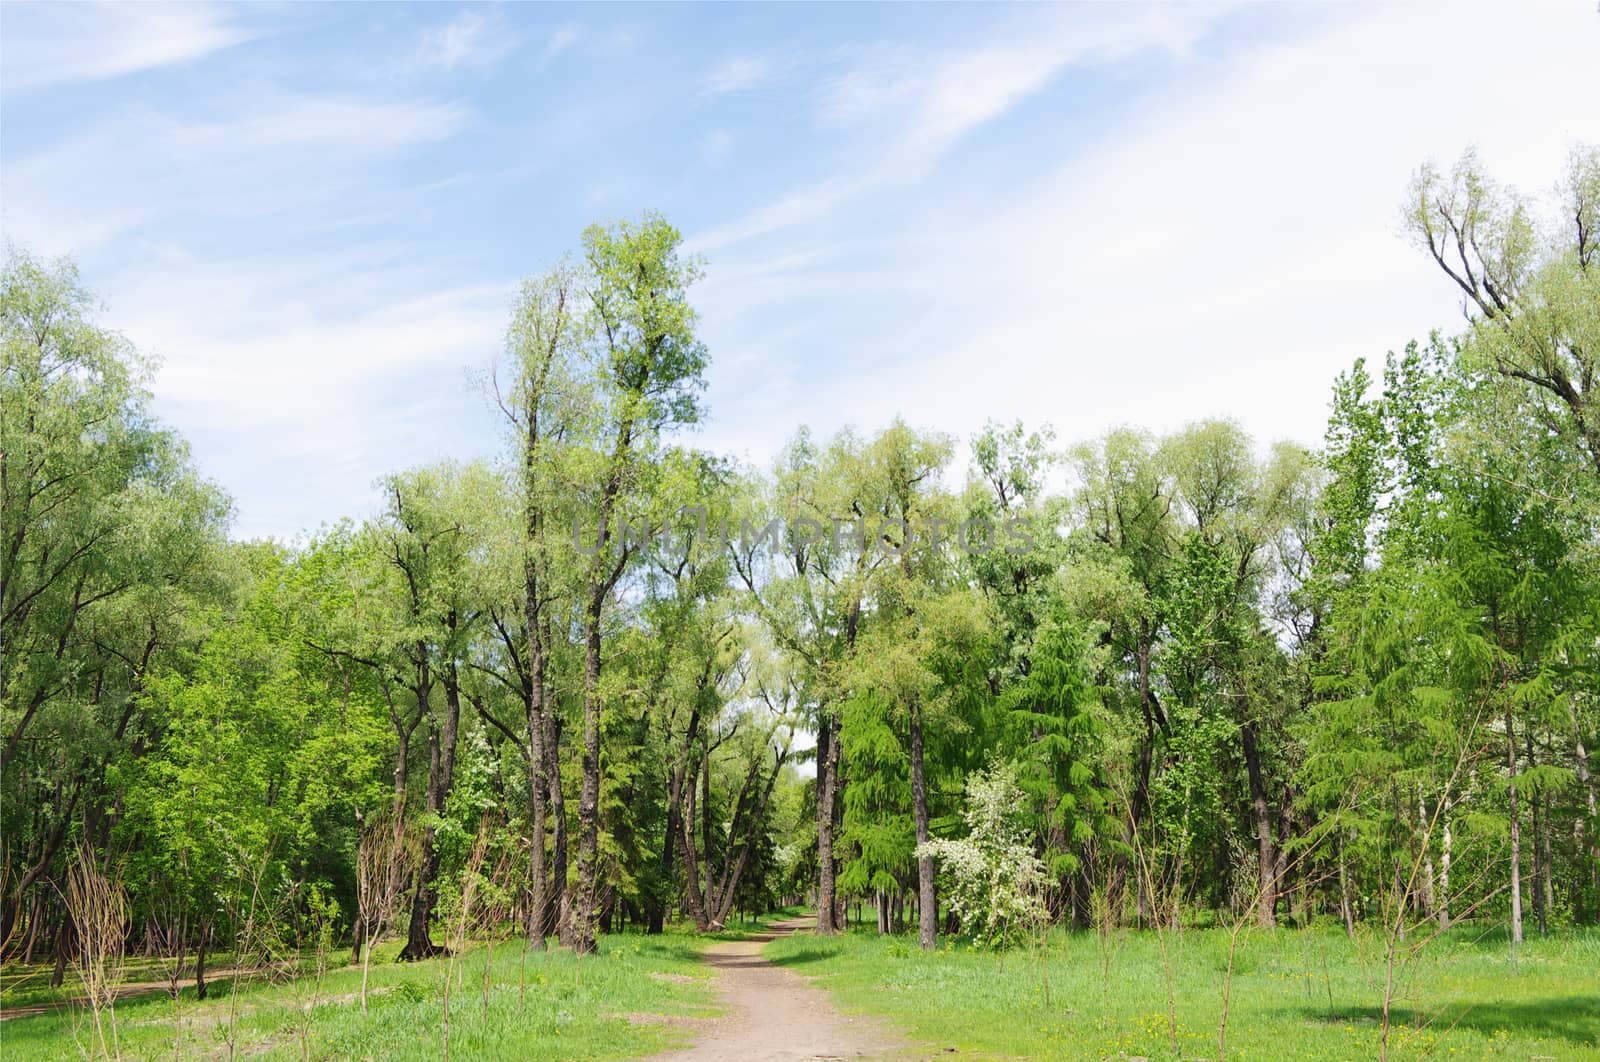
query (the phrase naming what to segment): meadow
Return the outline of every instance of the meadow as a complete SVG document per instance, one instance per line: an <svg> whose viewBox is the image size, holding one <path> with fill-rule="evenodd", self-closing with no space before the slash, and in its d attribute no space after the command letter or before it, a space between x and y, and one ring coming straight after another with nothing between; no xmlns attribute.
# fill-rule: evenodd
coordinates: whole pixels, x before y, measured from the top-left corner
<svg viewBox="0 0 1600 1062"><path fill-rule="evenodd" d="M1243 933L1234 952L1225 1041L1219 1053L1219 1031L1228 966L1229 932L1225 929L1190 930L1160 937L1152 931L1055 932L1042 947L998 953L951 942L930 955L918 951L914 937L881 936L864 930L829 939L797 935L767 946L769 959L820 981L846 1012L881 1015L932 1056L977 1058L1120 1059L1347 1060L1379 1058L1385 969L1381 937L1317 928ZM1513 953L1503 932L1461 927L1438 937L1397 970L1387 1052L1391 1059L1600 1059L1600 931L1578 930L1529 940Z"/></svg>
<svg viewBox="0 0 1600 1062"><path fill-rule="evenodd" d="M1386 968L1381 938L1364 933L1352 941L1338 928L1244 932L1234 949L1225 1038L1217 1037L1230 961L1228 930L1055 932L1044 942L1002 953L955 941L923 954L909 935L879 935L866 925L827 939L802 932L766 945L768 959L817 982L844 1012L878 1016L907 1042L906 1058L1344 1060L1379 1058ZM735 930L703 937L677 932L609 936L600 952L580 958L562 949L526 952L517 941L479 942L457 957L397 964L398 941L379 946L371 968L368 1015L360 1011L360 966L334 965L318 983L309 957L299 977L234 982L220 975L204 1002L186 985L176 1004L165 991L145 992L116 1002L115 1048L123 1057L437 1058L445 1054L445 979L450 976L448 1055L476 1059L633 1059L694 1041L696 1021L718 1014L711 978L697 956L708 940L740 937ZM1529 941L1513 952L1503 932L1454 928L1396 967L1387 1052L1392 1059L1600 1059L1600 932L1576 929ZM94 1020L72 975L60 989L47 988L48 966L14 967L7 971L0 1003L6 1011L42 1009L0 1023L0 1047L8 1060L96 1056ZM124 980L158 980L159 969L130 960Z"/></svg>
<svg viewBox="0 0 1600 1062"><path fill-rule="evenodd" d="M625 935L609 938L603 951L580 957L558 947L542 952L525 949L516 941L474 945L457 957L398 964L399 940L378 946L371 963L367 1014L360 1005L361 966L344 964L329 969L318 985L308 958L297 978L244 980L237 989L227 976L210 982L207 1000L196 1000L192 983L185 985L176 1003L164 989L116 1001L114 1054L129 1058L215 1058L219 1057L432 1059L444 1056L445 978L452 978L449 1006L448 1056L477 1059L591 1059L639 1057L684 1041L684 1027L661 1018L714 1014L707 973L697 960L702 939L672 932L660 936ZM60 989L47 988L48 965L7 970L0 1008L44 1011L0 1022L0 1049L7 1061L102 1056L91 1012L78 1002L82 990L72 975ZM151 974L140 965L128 971L135 980ZM109 1018L101 1024L111 1038Z"/></svg>

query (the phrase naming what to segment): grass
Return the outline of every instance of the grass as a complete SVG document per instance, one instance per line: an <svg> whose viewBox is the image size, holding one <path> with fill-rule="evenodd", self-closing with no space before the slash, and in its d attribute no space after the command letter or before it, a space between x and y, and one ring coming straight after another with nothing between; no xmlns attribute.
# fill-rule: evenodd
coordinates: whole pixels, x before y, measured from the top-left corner
<svg viewBox="0 0 1600 1062"><path fill-rule="evenodd" d="M519 942L501 942L492 949L487 1018L484 1014L483 979L489 948L471 947L453 963L459 984L452 992L449 1039L451 1056L466 1059L593 1059L635 1057L688 1041L694 1033L682 1023L632 1020L626 1015L709 1016L716 1012L706 969L697 961L703 938L673 932L655 938L632 934L603 937L600 953L578 960L562 949L524 954ZM360 967L343 965L327 973L315 1007L311 1006L312 983L244 983L238 991L237 1012L230 1021L230 982L225 978L210 982L208 999L196 1001L191 981L180 998L183 1058L227 1056L230 1037L237 1055L276 1058L430 1059L440 1057L445 977L451 964L444 958L409 964L395 963L399 941L379 946L372 962L368 1015L359 1006ZM83 1008L67 1006L0 1022L0 1052L8 1062L73 1057L88 1047L93 1022ZM116 1005L118 1038L125 1058L174 1057L174 1005L164 990L121 1000ZM74 977L61 989L41 988L49 968L8 970L0 1008L60 1003L73 995ZM150 972L134 966L135 981Z"/></svg>
<svg viewBox="0 0 1600 1062"><path fill-rule="evenodd" d="M1204 928L1169 937L1178 1052L1170 1050L1165 966L1154 932L1054 933L1046 947L1000 955L949 941L933 954L918 951L913 934L885 937L860 927L840 937L788 936L766 946L769 959L820 982L845 1012L878 1014L933 1056L989 1059L1214 1059L1228 944L1226 931ZM487 1019L481 992L489 949L478 944L456 959L450 1030L450 1055L462 1059L589 1059L638 1057L694 1039L694 1019L716 1013L707 969L697 959L706 940L742 938L757 922L701 938L681 930L653 938L629 933L601 938L602 952L579 961L561 949L526 954L515 940L493 946ZM1395 1059L1600 1059L1600 932L1580 929L1529 941L1513 955L1503 934L1459 927L1439 939L1401 973L1389 1054ZM227 1056L230 1037L238 1056L397 1059L439 1058L446 959L398 965L396 941L374 955L368 1016L359 1010L359 966L330 969L313 1008L310 983L241 983L232 1019L227 978L212 981L210 999L198 1003L189 984L181 997L183 1058ZM1244 934L1236 954L1226 1046L1229 1060L1366 1059L1377 1057L1384 971L1380 941L1320 928ZM54 1006L45 1013L0 1022L0 1054L11 1060L73 1057L88 1045L89 1015L65 1004L76 992L73 976L62 989L47 988L48 966L7 969L0 1007ZM163 991L119 1001L116 1026L125 1058L173 1057L173 1004ZM159 967L132 960L128 980L159 980ZM767 916L766 921L804 913L790 909ZM227 955L207 963L223 971Z"/></svg>
<svg viewBox="0 0 1600 1062"><path fill-rule="evenodd" d="M1116 932L1108 943L1094 932L1052 934L1042 962L1038 949L999 954L953 943L924 955L912 936L884 936L859 928L844 936L823 939L802 933L770 943L765 954L778 964L819 980L845 1012L881 1015L934 1054L965 1058L1128 1059L1215 1059L1229 939L1224 930L1193 930L1169 937L1178 1051L1171 1050L1165 968L1155 932ZM1404 971L1392 1016L1388 1056L1395 1059L1600 1059L1600 931L1576 930L1525 943L1513 957L1504 934L1461 927L1436 940ZM1378 1057L1384 970L1380 940L1349 940L1341 929L1254 931L1242 936L1235 960L1226 1042L1228 1060L1352 1060Z"/></svg>

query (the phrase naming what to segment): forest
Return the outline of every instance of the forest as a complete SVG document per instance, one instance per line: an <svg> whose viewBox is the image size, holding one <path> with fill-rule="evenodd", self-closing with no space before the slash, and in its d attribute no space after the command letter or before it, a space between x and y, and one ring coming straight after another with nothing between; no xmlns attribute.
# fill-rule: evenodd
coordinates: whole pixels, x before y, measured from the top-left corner
<svg viewBox="0 0 1600 1062"><path fill-rule="evenodd" d="M817 939L879 934L917 948L1024 954L1059 932L1165 943L1191 931L1368 941L1389 973L1463 927L1518 947L1600 925L1596 747L1600 728L1600 150L1577 147L1548 197L1500 186L1471 153L1396 190L1418 265L1460 296L1465 319L1357 358L1333 382L1319 447L1257 440L1225 418L1079 440L1001 417L969 439L903 419L822 437L802 426L767 468L695 448L709 363L693 300L706 269L666 218L650 213L585 229L571 253L521 283L494 369L476 383L504 442L497 456L392 471L378 486L382 506L281 541L232 538L230 497L151 410L155 362L104 326L73 264L6 251L0 404L0 944L8 972L109 1010L132 963L194 1005L253 970L280 982L332 961L360 971L361 997L394 964L454 963L477 947L602 959L657 936L713 939L770 910L805 910ZM1372 997L1387 1038L1395 992L1379 978Z"/></svg>

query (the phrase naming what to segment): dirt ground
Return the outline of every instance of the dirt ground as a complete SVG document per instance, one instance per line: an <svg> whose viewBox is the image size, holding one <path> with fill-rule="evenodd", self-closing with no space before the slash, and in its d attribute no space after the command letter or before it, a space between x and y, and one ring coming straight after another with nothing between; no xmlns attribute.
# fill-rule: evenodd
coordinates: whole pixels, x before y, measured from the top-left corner
<svg viewBox="0 0 1600 1062"><path fill-rule="evenodd" d="M53 1010L64 1010L88 1007L88 997L76 996L44 1004L34 1004L0 1009L0 1021L35 1016ZM115 1001L120 1002L130 998L168 992L170 983L166 981L147 980L122 983L115 987ZM230 978L242 972L239 968L228 967L214 970L207 969L207 981L211 982ZM185 974L181 983L183 988L191 988L193 984L192 968Z"/></svg>
<svg viewBox="0 0 1600 1062"><path fill-rule="evenodd" d="M728 1013L704 1025L704 1033L692 1047L657 1056L654 1062L750 1062L754 1060L781 1060L785 1062L815 1062L867 1058L905 1058L910 1047L872 1019L842 1015L831 1003L826 993L792 971L773 965L760 954L765 942L813 923L807 918L775 923L773 930L742 941L716 941L705 951L705 961L717 971L719 996Z"/></svg>

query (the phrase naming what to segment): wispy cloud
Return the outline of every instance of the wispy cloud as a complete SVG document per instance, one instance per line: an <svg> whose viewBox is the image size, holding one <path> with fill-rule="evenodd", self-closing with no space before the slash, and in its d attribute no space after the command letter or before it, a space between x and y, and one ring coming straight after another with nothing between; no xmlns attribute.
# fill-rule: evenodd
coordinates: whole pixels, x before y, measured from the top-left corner
<svg viewBox="0 0 1600 1062"><path fill-rule="evenodd" d="M744 91L764 82L773 74L774 64L768 59L753 55L738 55L723 61L711 69L702 80L702 92L707 95L720 95Z"/></svg>
<svg viewBox="0 0 1600 1062"><path fill-rule="evenodd" d="M416 65L424 69L451 71L463 68L487 69L497 64L518 47L518 38L498 18L487 18L477 11L468 10L462 12L443 25L429 27L423 31L416 58Z"/></svg>
<svg viewBox="0 0 1600 1062"><path fill-rule="evenodd" d="M929 223L890 241L878 270L840 275L839 255L778 263L770 270L714 269L715 300L705 313L715 349L762 350L758 374L719 361L713 367L709 443L769 456L796 420L826 431L844 423L880 424L896 414L967 434L990 416L1055 422L1067 439L1089 437L1122 422L1164 429L1207 415L1235 415L1263 442L1284 437L1315 445L1325 421L1329 382L1357 356L1375 356L1459 319L1453 292L1396 234L1396 206L1410 171L1429 153L1447 160L1475 140L1494 171L1534 193L1548 184L1570 142L1586 134L1590 109L1582 71L1593 12L1542 10L1486 39L1469 19L1443 28L1427 11L1343 8L1300 23L1274 40L1237 41L1166 93L1127 107L1127 121L1047 163L1027 169L970 212L924 211ZM774 298L806 307L839 305L866 290L873 304L849 320L850 335L872 355L825 372L809 365L837 320L776 341L767 322ZM1501 79L1460 83L1455 70L1498 64L1521 89L1508 97ZM1418 69L1414 57L1428 47L1456 57L1456 65ZM1526 99L1546 101L1536 122L1527 119Z"/></svg>
<svg viewBox="0 0 1600 1062"><path fill-rule="evenodd" d="M579 41L582 35L580 29L574 25L568 24L559 27L551 33L545 45L540 54L540 63L547 63L569 49Z"/></svg>
<svg viewBox="0 0 1600 1062"><path fill-rule="evenodd" d="M374 101L357 98L303 96L262 100L254 109L232 120L171 126L172 138L187 145L204 145L224 153L254 153L260 149L290 146L336 146L352 156L445 139L457 131L467 119L467 110L456 104L419 100Z"/></svg>
<svg viewBox="0 0 1600 1062"><path fill-rule="evenodd" d="M199 59L252 38L259 31L244 24L240 11L209 4L111 3L75 4L7 3L5 13L5 32L0 37L0 88L8 95L56 85L108 79Z"/></svg>
<svg viewBox="0 0 1600 1062"><path fill-rule="evenodd" d="M104 280L108 322L162 358L157 407L194 441L205 472L242 491L237 532L252 536L313 527L333 514L359 512L371 505L370 483L387 471L472 448L493 446L493 428L464 379L464 367L484 364L498 351L514 289L509 283L453 287L370 244L332 254L275 261L208 259L173 250Z"/></svg>
<svg viewBox="0 0 1600 1062"><path fill-rule="evenodd" d="M209 228L224 220L301 211L357 183L366 164L397 151L451 137L468 121L469 113L458 105L427 100L376 101L352 97L268 94L217 102L205 115L180 116L140 105L52 145L7 162L4 219L10 236L41 251L87 253L157 217L167 226L184 218L202 218ZM106 172L116 172L116 181L104 180Z"/></svg>
<svg viewBox="0 0 1600 1062"><path fill-rule="evenodd" d="M1115 13L1069 11L1067 18L1052 14L1045 23L1015 28L988 41L930 56L903 49L870 50L819 85L814 99L818 117L825 124L858 127L874 141L864 166L786 191L774 202L693 237L695 249L707 252L822 218L845 203L871 192L918 182L963 139L1044 88L1065 69L1073 64L1111 62L1148 50L1183 51L1214 15L1206 12L1144 12L1130 18L1120 7Z"/></svg>

